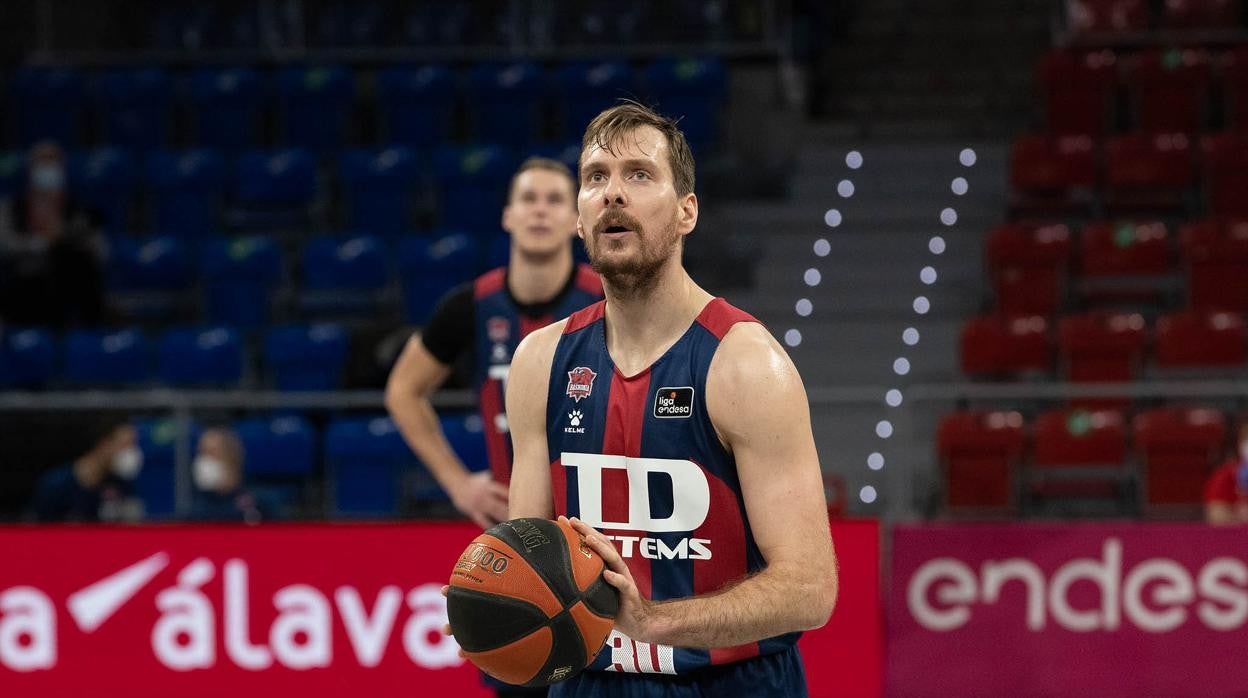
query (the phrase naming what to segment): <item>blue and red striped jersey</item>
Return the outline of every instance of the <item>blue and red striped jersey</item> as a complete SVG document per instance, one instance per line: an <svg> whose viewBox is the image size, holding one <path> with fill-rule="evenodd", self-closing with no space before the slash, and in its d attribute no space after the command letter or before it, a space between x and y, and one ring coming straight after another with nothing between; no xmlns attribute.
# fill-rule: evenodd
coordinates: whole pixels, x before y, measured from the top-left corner
<svg viewBox="0 0 1248 698"><path fill-rule="evenodd" d="M555 351L548 395L547 424L552 491L556 515L577 516L613 539L643 595L657 601L713 592L766 565L750 531L734 457L721 442L706 409L705 390L710 363L722 339L736 323L758 321L718 297L707 304L684 335L648 369L627 377L616 368L607 350L603 301L571 315ZM797 632L742 646L706 649L661 646L637 642L615 630L590 670L676 674L785 650L797 641Z"/></svg>
<svg viewBox="0 0 1248 698"><path fill-rule="evenodd" d="M603 298L601 280L587 264L578 264L571 285L545 314L538 316L527 314L509 293L506 286L506 267L500 267L484 274L474 281L473 288L475 328L474 335L473 387L477 394L486 439L489 464L495 480L504 484L509 484L513 454L505 412L505 387L512 357L520 341L529 334Z"/></svg>

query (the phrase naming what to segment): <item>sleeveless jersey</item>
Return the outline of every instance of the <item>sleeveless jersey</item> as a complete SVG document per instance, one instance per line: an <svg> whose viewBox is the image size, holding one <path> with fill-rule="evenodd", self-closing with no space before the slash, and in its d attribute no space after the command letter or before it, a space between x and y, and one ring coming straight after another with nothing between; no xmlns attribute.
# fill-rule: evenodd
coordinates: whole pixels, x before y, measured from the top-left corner
<svg viewBox="0 0 1248 698"><path fill-rule="evenodd" d="M710 362L723 338L735 323L758 321L718 297L707 304L685 334L651 366L635 376L625 377L615 366L607 350L603 301L571 315L554 353L548 397L547 430L555 515L577 516L613 539L643 596L656 601L712 592L766 565L749 528L734 457L721 444L707 411L705 389ZM637 642L615 630L589 670L674 674L784 651L794 644L801 633L792 633L741 646L709 649L678 648Z"/></svg>
<svg viewBox="0 0 1248 698"><path fill-rule="evenodd" d="M603 298L601 280L587 264L578 264L575 270L575 279L548 314L535 317L524 313L508 292L506 286L506 267L500 267L484 274L475 280L473 286L475 327L473 373L473 384L483 422L489 464L495 480L503 484L509 484L513 455L505 413L505 386L512 357L519 343L525 336Z"/></svg>

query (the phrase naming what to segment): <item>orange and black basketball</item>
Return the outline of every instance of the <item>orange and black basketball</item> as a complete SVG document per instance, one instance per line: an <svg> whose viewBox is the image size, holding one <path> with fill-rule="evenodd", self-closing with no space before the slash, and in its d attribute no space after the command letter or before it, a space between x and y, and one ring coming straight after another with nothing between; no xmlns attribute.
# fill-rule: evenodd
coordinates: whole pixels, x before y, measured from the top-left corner
<svg viewBox="0 0 1248 698"><path fill-rule="evenodd" d="M618 592L603 579L604 562L568 523L522 517L498 524L475 538L460 557L452 571L448 593L448 616L453 635L469 659L486 673L510 684L537 687L567 679L584 669L597 655L611 630L619 602Z"/></svg>

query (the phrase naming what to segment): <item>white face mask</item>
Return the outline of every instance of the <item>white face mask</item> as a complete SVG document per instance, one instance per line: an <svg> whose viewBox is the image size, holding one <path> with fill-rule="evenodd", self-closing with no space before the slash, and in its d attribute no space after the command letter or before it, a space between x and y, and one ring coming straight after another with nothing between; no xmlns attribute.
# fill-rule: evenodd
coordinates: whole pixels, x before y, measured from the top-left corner
<svg viewBox="0 0 1248 698"><path fill-rule="evenodd" d="M48 164L36 165L32 170L31 175L31 184L33 189L40 191L56 191L64 188L64 172L62 168L56 165Z"/></svg>
<svg viewBox="0 0 1248 698"><path fill-rule="evenodd" d="M143 452L136 446L130 446L115 453L111 463L112 472L119 478L125 480L133 480L141 469L143 462Z"/></svg>
<svg viewBox="0 0 1248 698"><path fill-rule="evenodd" d="M192 463L192 472L194 483L199 490L209 492L218 491L224 483L226 472L225 464L217 458L207 455L198 455Z"/></svg>

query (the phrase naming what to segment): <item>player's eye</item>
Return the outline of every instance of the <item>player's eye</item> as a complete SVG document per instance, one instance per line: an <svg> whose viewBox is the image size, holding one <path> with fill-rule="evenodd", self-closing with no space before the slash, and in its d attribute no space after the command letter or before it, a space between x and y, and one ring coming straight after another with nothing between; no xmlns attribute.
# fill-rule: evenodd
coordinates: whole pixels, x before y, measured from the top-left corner
<svg viewBox="0 0 1248 698"><path fill-rule="evenodd" d="M633 173L634 178L641 179L650 179L649 173L643 170L639 170Z"/></svg>

